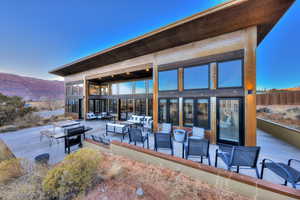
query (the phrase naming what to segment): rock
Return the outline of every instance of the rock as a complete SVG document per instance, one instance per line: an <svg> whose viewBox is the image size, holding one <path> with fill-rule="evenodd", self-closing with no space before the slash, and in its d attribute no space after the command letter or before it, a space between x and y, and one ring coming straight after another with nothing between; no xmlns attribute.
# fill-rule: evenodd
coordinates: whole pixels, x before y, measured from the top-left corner
<svg viewBox="0 0 300 200"><path fill-rule="evenodd" d="M136 191L136 195L139 196L143 196L144 194L144 192L142 188L140 187L138 187Z"/></svg>
<svg viewBox="0 0 300 200"><path fill-rule="evenodd" d="M271 109L270 109L266 107L264 107L257 109L258 114L259 113L261 112L268 113L272 113Z"/></svg>

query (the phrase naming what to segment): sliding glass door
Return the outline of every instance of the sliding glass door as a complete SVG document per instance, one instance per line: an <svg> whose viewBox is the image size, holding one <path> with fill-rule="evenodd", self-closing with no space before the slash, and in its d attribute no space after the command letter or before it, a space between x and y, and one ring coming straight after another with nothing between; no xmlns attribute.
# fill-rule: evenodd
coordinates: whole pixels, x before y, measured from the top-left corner
<svg viewBox="0 0 300 200"><path fill-rule="evenodd" d="M243 111L243 99L241 98L218 98L217 101L217 142L220 143L224 143L236 145L244 145L244 134Z"/></svg>
<svg viewBox="0 0 300 200"><path fill-rule="evenodd" d="M160 99L159 100L159 122L162 123L171 123L174 125L178 125L179 123L179 108L178 99L176 98L162 98Z"/></svg>
<svg viewBox="0 0 300 200"><path fill-rule="evenodd" d="M208 129L210 127L209 118L209 99L203 98L204 99L196 98L184 98L183 101L183 114L184 126L196 126Z"/></svg>

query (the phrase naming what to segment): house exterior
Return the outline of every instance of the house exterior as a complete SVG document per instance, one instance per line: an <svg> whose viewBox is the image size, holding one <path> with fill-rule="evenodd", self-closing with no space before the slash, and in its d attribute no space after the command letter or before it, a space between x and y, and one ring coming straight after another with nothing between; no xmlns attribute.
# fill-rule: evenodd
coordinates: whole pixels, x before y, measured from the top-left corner
<svg viewBox="0 0 300 200"><path fill-rule="evenodd" d="M125 120L132 114L153 116L154 129L157 129L158 123L168 122L180 127L200 126L206 129L210 137L212 143L225 143L252 146L256 144L256 48L273 27L292 4L295 0L233 0L196 14L136 38L83 58L55 69L49 73L65 77L66 95L66 114L79 118L85 118L87 112L101 113L105 111L113 114L120 120Z"/></svg>

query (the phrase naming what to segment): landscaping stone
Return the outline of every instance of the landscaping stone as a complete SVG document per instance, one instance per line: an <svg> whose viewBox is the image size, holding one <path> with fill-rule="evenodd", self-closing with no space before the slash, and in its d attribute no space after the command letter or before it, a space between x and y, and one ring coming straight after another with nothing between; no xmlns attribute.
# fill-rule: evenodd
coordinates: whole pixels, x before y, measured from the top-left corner
<svg viewBox="0 0 300 200"><path fill-rule="evenodd" d="M140 187L138 187L136 191L136 195L139 196L143 196L144 194L144 192L142 188Z"/></svg>

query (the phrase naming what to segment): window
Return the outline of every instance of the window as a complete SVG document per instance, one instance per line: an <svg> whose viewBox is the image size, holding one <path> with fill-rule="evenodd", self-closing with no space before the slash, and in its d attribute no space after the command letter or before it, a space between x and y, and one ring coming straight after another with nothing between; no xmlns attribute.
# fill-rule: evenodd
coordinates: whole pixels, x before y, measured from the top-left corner
<svg viewBox="0 0 300 200"><path fill-rule="evenodd" d="M202 66L198 66L192 67L184 68L184 89L196 89L209 88L209 66L207 65L200 65Z"/></svg>
<svg viewBox="0 0 300 200"><path fill-rule="evenodd" d="M145 94L146 92L146 83L143 79L142 81L136 81L135 88L135 93L138 94Z"/></svg>
<svg viewBox="0 0 300 200"><path fill-rule="evenodd" d="M148 116L153 116L153 98L148 98Z"/></svg>
<svg viewBox="0 0 300 200"><path fill-rule="evenodd" d="M194 114L194 99L184 99L183 106L183 114L184 126L193 126Z"/></svg>
<svg viewBox="0 0 300 200"><path fill-rule="evenodd" d="M88 104L89 110L89 112L94 112L94 100L89 100L89 106Z"/></svg>
<svg viewBox="0 0 300 200"><path fill-rule="evenodd" d="M177 68L176 70L160 71L159 74L159 81L158 79L159 85L159 91L177 90L178 88L178 73Z"/></svg>
<svg viewBox="0 0 300 200"><path fill-rule="evenodd" d="M77 84L72 83L68 83L66 86L66 95L69 96L82 96L83 94L83 84L81 83L75 83Z"/></svg>
<svg viewBox="0 0 300 200"><path fill-rule="evenodd" d="M219 88L226 87L242 87L243 85L243 80L242 82L243 76L242 71L242 60L234 60L232 61L219 62L218 65L218 86Z"/></svg>
<svg viewBox="0 0 300 200"><path fill-rule="evenodd" d="M89 94L92 95L100 95L100 86L92 84L89 84Z"/></svg>
<svg viewBox="0 0 300 200"><path fill-rule="evenodd" d="M112 84L111 89L111 91L112 95L118 95L118 85L116 84Z"/></svg>
<svg viewBox="0 0 300 200"><path fill-rule="evenodd" d="M135 114L138 115L146 115L146 99L135 99Z"/></svg>
<svg viewBox="0 0 300 200"><path fill-rule="evenodd" d="M194 119L196 126L198 126L204 128L208 128L210 127L209 120L209 100L207 99L197 99L195 103L195 121Z"/></svg>
<svg viewBox="0 0 300 200"><path fill-rule="evenodd" d="M148 82L149 86L147 87L149 87L149 91L148 91L151 95L153 92L153 80L149 80Z"/></svg>
<svg viewBox="0 0 300 200"><path fill-rule="evenodd" d="M117 99L109 99L109 112L112 113L117 113Z"/></svg>
<svg viewBox="0 0 300 200"><path fill-rule="evenodd" d="M208 129L210 127L209 118L209 101L208 99L188 98L183 100L183 114L184 126L196 126Z"/></svg>
<svg viewBox="0 0 300 200"><path fill-rule="evenodd" d="M132 88L133 84L132 83L134 82L122 82L124 83L119 83L119 94L122 95L132 94Z"/></svg>
<svg viewBox="0 0 300 200"><path fill-rule="evenodd" d="M172 123L172 125L178 125L179 123L179 114L178 99L173 99L173 98L171 99L159 99L159 122L162 123Z"/></svg>

